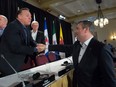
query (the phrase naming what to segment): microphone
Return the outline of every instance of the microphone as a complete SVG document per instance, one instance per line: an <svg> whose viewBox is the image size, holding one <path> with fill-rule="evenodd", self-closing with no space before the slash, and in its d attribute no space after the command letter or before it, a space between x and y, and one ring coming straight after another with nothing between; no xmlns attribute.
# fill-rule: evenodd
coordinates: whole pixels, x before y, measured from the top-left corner
<svg viewBox="0 0 116 87"><path fill-rule="evenodd" d="M66 61L65 60L63 64L60 65L62 66L66 66L73 65L73 61L71 59L67 58L70 62Z"/></svg>
<svg viewBox="0 0 116 87"><path fill-rule="evenodd" d="M33 80L38 80L36 79L43 80L48 79L49 78L49 74L41 74L38 72L32 75Z"/></svg>
<svg viewBox="0 0 116 87"><path fill-rule="evenodd" d="M22 87L26 87L25 83L24 82L18 73L8 61L4 56L5 55L1 54L1 59L2 57L5 61L16 74L20 79L22 83Z"/></svg>
<svg viewBox="0 0 116 87"><path fill-rule="evenodd" d="M73 62L70 58L66 58L70 61L70 64L73 64Z"/></svg>
<svg viewBox="0 0 116 87"><path fill-rule="evenodd" d="M66 61L65 60L63 64L61 64L61 66L65 66L66 67L58 72L58 76L60 76L66 73L72 69L73 69L73 63L71 59L67 58L69 61L70 59L70 62Z"/></svg>

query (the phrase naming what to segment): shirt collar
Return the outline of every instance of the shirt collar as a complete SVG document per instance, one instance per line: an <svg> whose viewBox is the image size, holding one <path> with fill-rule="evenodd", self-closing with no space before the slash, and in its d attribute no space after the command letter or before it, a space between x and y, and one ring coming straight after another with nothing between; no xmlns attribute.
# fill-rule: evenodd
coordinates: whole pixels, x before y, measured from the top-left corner
<svg viewBox="0 0 116 87"><path fill-rule="evenodd" d="M34 32L33 30L30 32L35 33L39 32L38 31Z"/></svg>
<svg viewBox="0 0 116 87"><path fill-rule="evenodd" d="M0 28L0 30L4 30L4 28Z"/></svg>
<svg viewBox="0 0 116 87"><path fill-rule="evenodd" d="M83 45L83 44L87 46L88 46L89 43L93 37L94 36L91 37L83 43L80 42L81 45Z"/></svg>
<svg viewBox="0 0 116 87"><path fill-rule="evenodd" d="M28 27L26 27L26 26L21 23L17 18L15 21L19 22L17 23L21 25L23 29Z"/></svg>

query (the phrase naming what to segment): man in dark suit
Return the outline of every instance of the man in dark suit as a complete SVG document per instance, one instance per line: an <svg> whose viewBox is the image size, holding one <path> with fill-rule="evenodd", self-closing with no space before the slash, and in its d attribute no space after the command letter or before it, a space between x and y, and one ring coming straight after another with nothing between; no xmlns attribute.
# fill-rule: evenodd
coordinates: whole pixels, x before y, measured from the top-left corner
<svg viewBox="0 0 116 87"><path fill-rule="evenodd" d="M31 34L33 39L36 43L40 43L45 44L45 42L44 33L41 31L39 31L39 23L36 21L32 21L31 25L32 31L31 29ZM36 54L34 54L31 56L33 61L34 61L35 65L36 66L37 66L36 59ZM43 55L44 52L44 51L37 54L41 54L42 53Z"/></svg>
<svg viewBox="0 0 116 87"><path fill-rule="evenodd" d="M31 22L31 14L28 8L23 8L21 9L17 12L16 20L12 21L14 22L9 23L5 30L3 34L3 36L1 40L0 49L0 55L2 54L9 62L15 69L17 72L21 70L21 65L25 64L24 63L24 59L25 61L25 63L28 59L28 57L26 56L33 55L33 53L38 52L40 52L44 50L36 44L33 39L32 39L30 30L26 27L29 26ZM0 70L3 74L4 75L8 75L14 73L14 72L5 61L1 56L0 61Z"/></svg>
<svg viewBox="0 0 116 87"><path fill-rule="evenodd" d="M39 23L37 21L33 21L31 24L31 29L32 27L31 33L33 40L34 40L38 43L42 43L45 44L45 42L44 33L41 31L39 31Z"/></svg>
<svg viewBox="0 0 116 87"><path fill-rule="evenodd" d="M4 15L0 15L0 41L1 43L1 38L5 28L7 26L8 20Z"/></svg>
<svg viewBox="0 0 116 87"><path fill-rule="evenodd" d="M51 45L48 46L49 50L55 50L67 52L72 53L72 56L74 65L73 82L73 87L116 87L116 79L114 69L112 57L112 54L109 48L104 44L95 39L90 30L91 30L92 22L88 21L84 20L86 21L80 21L77 25L75 30L74 30L76 37L78 41L77 41L72 45L53 45L55 46ZM44 45L43 46L44 48Z"/></svg>

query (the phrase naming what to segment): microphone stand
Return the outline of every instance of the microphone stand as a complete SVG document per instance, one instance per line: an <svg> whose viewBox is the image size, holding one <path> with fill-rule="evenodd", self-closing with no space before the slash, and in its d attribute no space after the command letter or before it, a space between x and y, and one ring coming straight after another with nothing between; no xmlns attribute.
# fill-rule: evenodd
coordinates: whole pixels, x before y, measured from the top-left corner
<svg viewBox="0 0 116 87"><path fill-rule="evenodd" d="M20 79L22 83L23 87L27 87L26 86L23 80L19 75L15 69L13 67L6 59L2 53L1 56L5 61L12 69Z"/></svg>

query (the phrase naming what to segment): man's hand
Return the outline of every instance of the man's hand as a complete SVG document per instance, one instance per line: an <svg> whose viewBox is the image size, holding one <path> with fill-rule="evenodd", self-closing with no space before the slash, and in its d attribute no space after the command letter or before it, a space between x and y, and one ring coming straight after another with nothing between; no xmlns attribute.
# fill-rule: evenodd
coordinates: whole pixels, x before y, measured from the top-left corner
<svg viewBox="0 0 116 87"><path fill-rule="evenodd" d="M37 44L36 50L37 48L38 52L41 52L45 50L46 49L46 45L44 44Z"/></svg>

